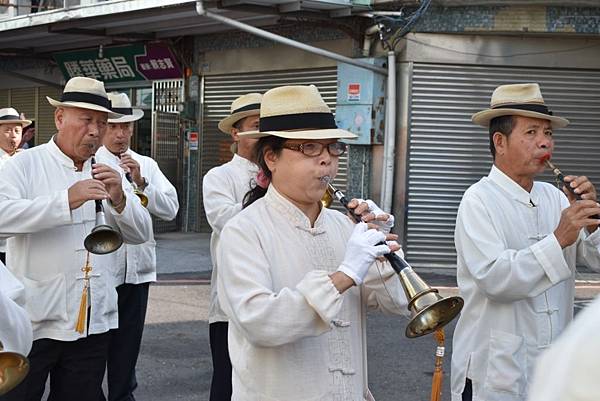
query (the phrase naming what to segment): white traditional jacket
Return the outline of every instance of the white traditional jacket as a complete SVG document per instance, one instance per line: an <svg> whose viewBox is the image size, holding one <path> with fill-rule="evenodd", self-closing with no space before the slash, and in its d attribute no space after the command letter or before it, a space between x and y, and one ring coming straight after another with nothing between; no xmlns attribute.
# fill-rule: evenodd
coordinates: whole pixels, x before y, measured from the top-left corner
<svg viewBox="0 0 600 401"><path fill-rule="evenodd" d="M594 301L578 314L573 321L550 348L544 351L536 364L535 375L529 393L528 401L597 401L600 397L600 381L597 376L600 369L600 317L600 297L597 297Z"/></svg>
<svg viewBox="0 0 600 401"><path fill-rule="evenodd" d="M53 140L13 156L0 172L0 236L10 237L8 241L7 265L15 276L25 286L25 307L32 321L35 339L45 338L70 341L86 336L75 331L83 285L83 274L81 270L85 263L87 252L84 247L84 240L95 225L95 202L89 201L73 211L69 209L68 188L78 181L91 178L91 160L85 161L82 171L76 171L73 161L60 150ZM91 255L91 278L89 334L103 333L118 326L117 299L113 273L116 263L116 254ZM126 190L126 205L122 213L118 214L108 201L103 201L107 222L121 231L124 241L131 243L143 243L149 239L151 231L151 217L134 194Z"/></svg>
<svg viewBox="0 0 600 401"><path fill-rule="evenodd" d="M32 326L28 314L22 306L24 299L24 289L22 283L21 285L0 261L0 340L5 352L16 352L21 354L27 356L31 348L32 342Z"/></svg>
<svg viewBox="0 0 600 401"><path fill-rule="evenodd" d="M281 195L270 184L267 194L230 220L221 233L221 243L218 249L219 278L218 282L219 300L229 318L229 351L233 368L233 401L350 401L373 400L367 386L365 314L366 307L396 314L405 313L407 302L398 277L387 263L375 263L370 269L362 286L351 288L341 295L328 276L337 270L344 257L347 243L353 229L353 223L340 212L323 208L312 228L306 215Z"/></svg>
<svg viewBox="0 0 600 401"><path fill-rule="evenodd" d="M532 377L534 365L540 352L555 340L572 318L574 295L574 275L576 262L597 269L600 265L600 229L588 236L583 229L576 243L562 250L553 232L558 225L562 210L569 206L568 198L558 189L549 183L535 182L529 193L493 165L489 175L472 186L465 192L458 211L455 235L457 254L457 283L465 303L453 336L451 384L453 401L460 401L467 376L473 382L473 401L524 401L527 397L527 389Z"/></svg>
<svg viewBox="0 0 600 401"><path fill-rule="evenodd" d="M4 150L0 148L0 170L1 170L5 162L9 160L11 156L5 151ZM0 239L0 252L6 253L6 239Z"/></svg>
<svg viewBox="0 0 600 401"><path fill-rule="evenodd" d="M212 169L203 177L203 201L206 217L212 229L210 248L213 267L211 279L211 298L209 310L209 323L228 321L227 317L220 307L217 292L218 271L217 256L217 250L220 234L223 228L228 221L242 210L242 204L244 196L251 188L251 182L255 179L259 169L256 164L234 153L232 160L222 165Z"/></svg>
<svg viewBox="0 0 600 401"><path fill-rule="evenodd" d="M176 189L164 175L156 162L152 158L141 155L130 149L126 152L139 163L142 176L146 178L148 183L143 192L148 198L147 210L153 215L163 220L169 221L175 218L179 208L179 204ZM137 284L156 281L156 243L152 229L149 241L139 245L132 245L128 244L119 249L117 269L115 273L116 280L115 285L119 285L124 283ZM129 190L133 191L132 185L125 177L123 170L118 164L120 159L103 146L96 153L96 161L110 165L122 174L123 180L123 186Z"/></svg>

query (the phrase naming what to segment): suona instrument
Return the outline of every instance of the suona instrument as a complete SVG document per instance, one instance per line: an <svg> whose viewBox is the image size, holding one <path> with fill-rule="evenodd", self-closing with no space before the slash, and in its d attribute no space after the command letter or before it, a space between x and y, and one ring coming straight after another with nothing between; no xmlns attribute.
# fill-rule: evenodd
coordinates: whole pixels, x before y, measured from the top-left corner
<svg viewBox="0 0 600 401"><path fill-rule="evenodd" d="M576 193L574 188L571 187L569 183L565 181L564 176L560 169L549 160L549 155L543 159L543 160L546 165L552 172L555 176L557 182L561 184L578 200L582 199L580 194ZM600 215L594 215L588 217L595 219L600 219Z"/></svg>
<svg viewBox="0 0 600 401"><path fill-rule="evenodd" d="M401 284L408 300L408 308L411 313L411 318L406 328L406 337L413 338L429 334L443 327L455 318L462 309L464 301L460 296L453 296L444 298L438 294L438 290L430 287L421 279L407 262L395 253L391 252L385 255L391 266L399 276ZM344 194L328 183L328 192L346 208L357 223L361 221L361 217L355 214L353 210L348 207L348 201Z"/></svg>
<svg viewBox="0 0 600 401"><path fill-rule="evenodd" d="M142 205L142 206L147 207L148 203L149 200L147 196L144 192L140 190L133 180L131 175L128 171L125 175L126 179L130 182L133 188L134 192L135 195L139 198Z"/></svg>
<svg viewBox="0 0 600 401"><path fill-rule="evenodd" d="M85 238L84 243L85 248L91 253L100 255L114 252L122 245L123 241L120 233L112 228L109 224L106 223L106 218L101 200L95 200L96 221L95 226L89 235ZM92 155L91 162L93 166L96 162L95 159Z"/></svg>
<svg viewBox="0 0 600 401"><path fill-rule="evenodd" d="M0 396L6 394L20 383L25 378L29 371L30 366L27 357L15 352L9 352L3 351L3 345L0 341Z"/></svg>
<svg viewBox="0 0 600 401"><path fill-rule="evenodd" d="M147 207L149 199L148 198L146 194L138 188L137 184L134 182L130 172L126 172L125 176L128 182L132 185L134 192L135 195L140 199L142 206Z"/></svg>

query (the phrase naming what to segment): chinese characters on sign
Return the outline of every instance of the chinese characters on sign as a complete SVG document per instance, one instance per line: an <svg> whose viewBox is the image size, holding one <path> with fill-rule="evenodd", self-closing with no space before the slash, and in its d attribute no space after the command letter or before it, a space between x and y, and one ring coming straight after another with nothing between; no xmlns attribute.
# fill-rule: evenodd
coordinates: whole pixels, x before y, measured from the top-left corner
<svg viewBox="0 0 600 401"><path fill-rule="evenodd" d="M55 54L54 57L66 79L76 76L84 76L108 82L114 82L138 80L148 80L182 78L182 72L174 55L167 46L135 44L133 45L119 46L104 48L100 58L98 49L93 49L60 53Z"/></svg>
<svg viewBox="0 0 600 401"><path fill-rule="evenodd" d="M135 74L132 69L127 63L126 59L121 56L108 58L80 60L65 61L64 66L69 76L69 78L77 76L84 76L105 81L109 81L124 78L135 79Z"/></svg>

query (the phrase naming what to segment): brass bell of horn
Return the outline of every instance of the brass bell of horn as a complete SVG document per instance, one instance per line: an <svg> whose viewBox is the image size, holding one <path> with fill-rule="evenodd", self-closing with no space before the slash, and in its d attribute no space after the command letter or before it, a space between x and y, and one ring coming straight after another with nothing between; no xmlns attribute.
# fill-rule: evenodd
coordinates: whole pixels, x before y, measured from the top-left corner
<svg viewBox="0 0 600 401"><path fill-rule="evenodd" d="M101 200L95 200L96 219L95 226L89 235L84 239L84 246L90 253L102 255L114 252L122 245L123 241L120 233L115 230L108 224L107 225L103 207ZM92 156L92 164L96 163L94 158Z"/></svg>
<svg viewBox="0 0 600 401"><path fill-rule="evenodd" d="M411 318L405 332L406 336L410 338L414 338L432 333L444 326L454 319L460 312L465 302L461 297L455 296L444 298L438 294L438 290L432 288L409 267L401 270L399 274L400 280L408 301L408 308L411 313Z"/></svg>
<svg viewBox="0 0 600 401"><path fill-rule="evenodd" d="M96 203L96 223L90 234L84 239L84 246L90 253L102 255L114 252L122 245L123 241L120 233L119 233L106 223L105 217L101 201L97 200Z"/></svg>
<svg viewBox="0 0 600 401"><path fill-rule="evenodd" d="M3 352L3 345L0 341L0 396L6 394L24 380L29 371L30 367L28 359L24 356L15 352Z"/></svg>
<svg viewBox="0 0 600 401"><path fill-rule="evenodd" d="M127 180L129 181L133 188L134 192L135 195L139 198L142 205L142 206L147 207L149 199L148 198L146 194L140 190L133 180L131 175L128 171L125 175Z"/></svg>
<svg viewBox="0 0 600 401"><path fill-rule="evenodd" d="M141 191L137 188L134 188L134 194L139 198L141 203L143 207L147 207L148 203L148 197Z"/></svg>
<svg viewBox="0 0 600 401"><path fill-rule="evenodd" d="M326 190L320 202L324 208L329 208L331 205L334 199L329 190Z"/></svg>

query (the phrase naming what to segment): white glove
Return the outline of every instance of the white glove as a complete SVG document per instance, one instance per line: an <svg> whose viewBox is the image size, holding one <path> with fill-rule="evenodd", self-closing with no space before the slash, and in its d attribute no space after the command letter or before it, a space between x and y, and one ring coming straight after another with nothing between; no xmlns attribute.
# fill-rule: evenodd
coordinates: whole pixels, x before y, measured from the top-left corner
<svg viewBox="0 0 600 401"><path fill-rule="evenodd" d="M380 231L386 234L389 234L395 223L395 219L393 215L389 214L387 220L383 221L377 220L373 220L368 223L376 225ZM376 218L382 215L386 214L375 202L370 199L365 200L361 199L356 200L360 203L366 202L369 208L369 212L374 214Z"/></svg>
<svg viewBox="0 0 600 401"><path fill-rule="evenodd" d="M385 240L386 235L379 231L374 229L368 229L368 224L361 222L356 224L347 244L344 260L337 270L343 272L353 280L357 286L361 284L370 266L372 265L376 258L385 255L391 251L388 245L375 245Z"/></svg>

